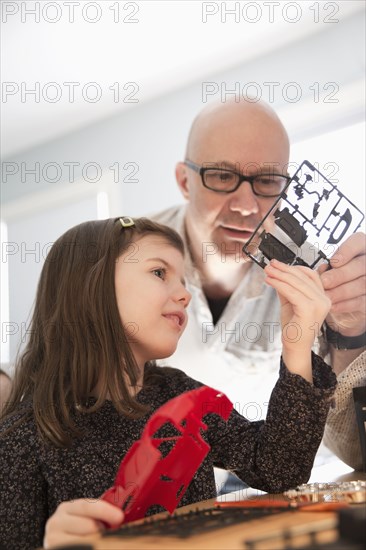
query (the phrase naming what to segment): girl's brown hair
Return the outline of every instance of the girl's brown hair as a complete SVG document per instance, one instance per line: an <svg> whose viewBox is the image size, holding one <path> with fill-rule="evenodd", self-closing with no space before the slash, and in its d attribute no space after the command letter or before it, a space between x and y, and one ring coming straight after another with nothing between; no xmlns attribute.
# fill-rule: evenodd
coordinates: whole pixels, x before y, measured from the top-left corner
<svg viewBox="0 0 366 550"><path fill-rule="evenodd" d="M151 234L161 236L183 254L184 246L180 237L174 230L144 218L135 218L133 226L123 227L119 218L85 222L70 229L54 243L46 259L40 276L29 334L29 340L24 351L16 363L16 372L11 394L3 413L3 418L22 412L21 418L12 428L33 414L41 436L56 446L67 446L75 436L80 435L72 419L75 408L84 412L93 412L101 407L107 396L119 412L132 417L139 417L147 412L147 408L136 401L129 391L129 386L135 386L138 378L138 369L128 342L128 336L121 322L116 299L114 277L117 258L131 247L131 257L134 249L132 244L142 237ZM93 407L86 407L86 402L98 383L99 397Z"/></svg>

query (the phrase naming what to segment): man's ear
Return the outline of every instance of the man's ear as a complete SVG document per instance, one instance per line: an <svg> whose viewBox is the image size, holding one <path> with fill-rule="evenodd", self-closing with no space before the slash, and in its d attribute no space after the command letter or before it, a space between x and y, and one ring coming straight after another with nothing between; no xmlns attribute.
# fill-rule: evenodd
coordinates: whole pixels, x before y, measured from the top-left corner
<svg viewBox="0 0 366 550"><path fill-rule="evenodd" d="M177 182L181 192L185 199L189 199L188 179L187 174L187 166L182 162L178 162L176 166L175 173Z"/></svg>

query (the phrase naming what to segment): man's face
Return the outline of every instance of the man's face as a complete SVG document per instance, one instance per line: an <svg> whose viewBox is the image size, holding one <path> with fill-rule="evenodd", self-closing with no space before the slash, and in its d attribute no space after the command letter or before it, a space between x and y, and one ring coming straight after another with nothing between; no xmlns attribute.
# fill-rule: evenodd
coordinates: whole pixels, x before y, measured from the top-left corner
<svg viewBox="0 0 366 550"><path fill-rule="evenodd" d="M248 118L245 125L233 116L220 117L205 125L193 150L194 158L189 159L196 163L205 166L215 162L218 167L231 169L246 175L252 175L260 173L276 173L285 175L288 161L288 143L285 135L275 122L263 116ZM255 196L249 182L244 181L235 192L227 194L218 193L203 187L200 175L188 167L181 165L186 177L185 188L181 190L189 202L187 212L187 228L190 239L204 243L215 243L222 254L238 254L245 242L250 238L256 227L270 208L276 199ZM271 226L272 221L268 220L267 229Z"/></svg>

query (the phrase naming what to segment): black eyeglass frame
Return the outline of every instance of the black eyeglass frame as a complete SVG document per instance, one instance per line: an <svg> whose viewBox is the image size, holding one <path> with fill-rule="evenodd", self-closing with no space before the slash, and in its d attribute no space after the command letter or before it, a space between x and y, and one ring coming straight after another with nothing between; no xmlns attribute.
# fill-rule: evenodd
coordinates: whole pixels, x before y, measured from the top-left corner
<svg viewBox="0 0 366 550"><path fill-rule="evenodd" d="M280 196L283 190L292 178L288 176L281 174L271 174L267 173L263 174L260 174L260 176L278 176L283 177L286 183L280 193L272 195L273 194L264 194L256 192L254 188L254 182L258 175L248 176L239 173L233 170L223 168L205 167L199 165L187 159L184 162L185 165L193 170L200 175L203 186L208 189L214 192L218 193L227 194L235 192L244 181L247 181L251 186L254 195L266 198L275 198ZM215 170L223 172L229 172L239 177L238 183L233 189L229 190L220 190L214 189L210 187L205 183L204 178L204 173L209 170Z"/></svg>

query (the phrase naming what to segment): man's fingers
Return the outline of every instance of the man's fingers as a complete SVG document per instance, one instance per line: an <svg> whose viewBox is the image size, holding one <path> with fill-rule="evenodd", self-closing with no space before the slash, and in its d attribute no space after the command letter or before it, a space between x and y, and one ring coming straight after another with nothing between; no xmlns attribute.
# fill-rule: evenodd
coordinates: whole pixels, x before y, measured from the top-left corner
<svg viewBox="0 0 366 550"><path fill-rule="evenodd" d="M365 268L366 256L362 255L354 258L345 265L336 269L331 269L320 275L323 286L325 290L329 290L339 286L345 283L353 281L361 277L365 274Z"/></svg>
<svg viewBox="0 0 366 550"><path fill-rule="evenodd" d="M338 313L355 313L360 312L364 314L366 310L366 297L364 296L355 298L344 301L336 302L338 303L332 305L330 312L335 314Z"/></svg>
<svg viewBox="0 0 366 550"><path fill-rule="evenodd" d="M340 286L326 290L326 294L331 300L333 305L334 305L340 302L356 299L363 299L365 295L366 285L366 275L364 275L348 283L340 285Z"/></svg>
<svg viewBox="0 0 366 550"><path fill-rule="evenodd" d="M364 255L366 252L366 234L359 232L352 235L341 245L337 251L330 260L331 266L335 268L339 268L343 266L349 262L354 258L360 255Z"/></svg>

